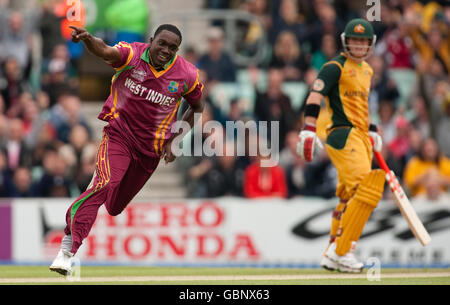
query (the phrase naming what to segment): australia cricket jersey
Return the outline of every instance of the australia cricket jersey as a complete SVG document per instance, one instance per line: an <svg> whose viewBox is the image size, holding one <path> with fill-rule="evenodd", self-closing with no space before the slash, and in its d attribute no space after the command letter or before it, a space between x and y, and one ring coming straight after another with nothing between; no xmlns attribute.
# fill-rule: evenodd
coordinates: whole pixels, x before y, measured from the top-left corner
<svg viewBox="0 0 450 305"><path fill-rule="evenodd" d="M201 97L203 86L199 81L198 69L193 65L177 54L161 71L157 71L150 63L149 54L149 44L137 42L131 43L121 42L114 46L120 51L121 61L113 67L116 72L112 79L110 95L105 103L101 112L97 118L109 122L110 127L120 133L126 143L143 154L154 157L160 157L164 142L171 138L171 126L176 120L178 110L183 97L190 105L198 102Z"/></svg>
<svg viewBox="0 0 450 305"><path fill-rule="evenodd" d="M343 126L355 127L363 131L368 131L370 121L368 100L373 69L364 61L359 64L347 58L345 53L341 53L323 66L316 80L313 85L312 91L320 93L327 98L327 106L330 111L332 125L327 129Z"/></svg>

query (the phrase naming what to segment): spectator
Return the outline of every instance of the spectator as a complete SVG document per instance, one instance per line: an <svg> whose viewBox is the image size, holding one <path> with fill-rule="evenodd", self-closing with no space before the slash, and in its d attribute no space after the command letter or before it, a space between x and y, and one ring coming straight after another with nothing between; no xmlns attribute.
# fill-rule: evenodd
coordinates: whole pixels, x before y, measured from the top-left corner
<svg viewBox="0 0 450 305"><path fill-rule="evenodd" d="M334 37L338 37L344 30L345 24L337 17L336 12L333 6L324 1L316 1L318 5L315 5L315 12L319 18L313 24L309 33L308 39L311 44L311 48L310 52L313 53L317 51L321 48L322 37L328 34Z"/></svg>
<svg viewBox="0 0 450 305"><path fill-rule="evenodd" d="M225 125L226 118L226 114L224 112L219 106L221 103L213 100L211 96L210 92L212 92L215 85L217 81L209 81L207 73L203 70L199 70L199 81L204 85L203 88L202 99L206 100L205 101L205 108L207 112L206 116L211 116L210 119L218 121L223 125ZM187 108L187 104L183 103L180 108L179 112L183 113ZM202 115L205 116L205 109Z"/></svg>
<svg viewBox="0 0 450 305"><path fill-rule="evenodd" d="M402 116L398 116L395 120L396 129L396 133L395 138L391 141L387 143L388 148L391 152L394 158L398 160L401 164L402 172L406 163L406 159L410 150L409 133L411 129L410 123Z"/></svg>
<svg viewBox="0 0 450 305"><path fill-rule="evenodd" d="M222 122L223 126L226 127L227 122L246 122L249 118L246 114L244 109L249 108L250 101L246 98L237 98L239 99L234 99L230 101L230 107L228 112L226 116L224 116L224 122ZM235 127L235 129L227 131L225 136L227 140L233 140L238 137L238 131Z"/></svg>
<svg viewBox="0 0 450 305"><path fill-rule="evenodd" d="M76 80L75 75L77 77L76 70L71 61L69 50L65 44L58 44L55 45L49 58L44 61L43 70L43 75L46 79L45 81L47 84L49 76L48 77L49 72L60 71L64 73L65 81L69 83L69 86L76 87L70 84Z"/></svg>
<svg viewBox="0 0 450 305"><path fill-rule="evenodd" d="M238 162L233 149L232 148L233 154L227 154L227 147L233 148L233 142L224 144L222 156L215 156L212 160L212 165L206 174L207 196L211 198L213 197L226 196L242 196L243 192L242 188L245 168L239 166L243 163Z"/></svg>
<svg viewBox="0 0 450 305"><path fill-rule="evenodd" d="M298 149L296 148L298 139L298 132L294 130L290 130L286 135L284 148L280 151L279 163L282 168L286 171L295 164L295 159L299 157L296 151Z"/></svg>
<svg viewBox="0 0 450 305"><path fill-rule="evenodd" d="M298 131L289 131L286 136L286 143L285 148L281 150L279 164L284 170L286 174L286 181L288 189L288 197L290 198L296 196L309 194L306 185L305 170L307 165L305 161L299 157L297 153Z"/></svg>
<svg viewBox="0 0 450 305"><path fill-rule="evenodd" d="M2 38L0 42L0 56L4 58L14 57L17 61L19 68L19 74L27 74L26 71L29 67L30 61L30 33L27 32L24 26L24 21L22 13L17 11L13 11L9 16L8 21L8 25L4 29L0 29L3 32L0 37Z"/></svg>
<svg viewBox="0 0 450 305"><path fill-rule="evenodd" d="M436 138L443 154L448 157L450 157L450 94L450 85L444 81L437 84L435 91L435 97L433 101L431 110L432 116L432 121L435 126L436 134Z"/></svg>
<svg viewBox="0 0 450 305"><path fill-rule="evenodd" d="M405 12L405 16L408 27L409 34L413 41L415 48L417 49L420 56L420 60L418 68L418 73L423 73L429 70L434 60L440 61L443 65L443 68L447 76L450 72L450 43L448 39L445 39L445 35L448 35L448 24L446 33L441 32L438 21L433 21L430 25L428 31L424 33L419 24L423 18L418 17L411 7Z"/></svg>
<svg viewBox="0 0 450 305"><path fill-rule="evenodd" d="M377 113L380 101L384 100L388 100L392 101L397 109L397 100L400 96L396 83L388 76L386 64L383 58L380 56L373 55L367 60L369 64L373 70L373 74L371 84L371 89L369 99L369 105L371 113Z"/></svg>
<svg viewBox="0 0 450 305"><path fill-rule="evenodd" d="M41 112L46 115L49 109L50 105L50 99L49 95L45 92L41 90L37 92L36 97L36 101L40 111Z"/></svg>
<svg viewBox="0 0 450 305"><path fill-rule="evenodd" d="M71 130L75 125L80 124L84 126L88 131L90 136L91 132L86 119L81 111L81 101L79 97L75 95L68 94L64 94L59 97L57 104L52 107L50 117L50 122L53 126L57 132L57 139L65 143L69 143L69 135Z"/></svg>
<svg viewBox="0 0 450 305"><path fill-rule="evenodd" d="M24 102L22 114L22 119L24 127L24 135L27 143L27 145L32 134L33 128L33 126L38 119L40 114L38 106L34 100L27 100ZM29 147L31 147L30 144Z"/></svg>
<svg viewBox="0 0 450 305"><path fill-rule="evenodd" d="M55 9L55 1L44 1L42 4L42 10L40 20L39 29L41 34L42 40L42 56L44 61L49 59L56 45L64 43L64 39L63 39L60 26L61 18L56 15L54 11Z"/></svg>
<svg viewBox="0 0 450 305"><path fill-rule="evenodd" d="M408 139L409 137L409 151L406 156L406 160L407 162L414 156L419 154L420 149L424 139L421 134L419 130L412 128L410 129ZM398 171L399 175L402 172ZM403 170L403 168L400 169Z"/></svg>
<svg viewBox="0 0 450 305"><path fill-rule="evenodd" d="M261 167L261 158L257 158L253 163L246 168L243 187L244 187L244 196L251 199L260 198L267 198L272 197L287 198L288 192L284 170L278 165L271 167Z"/></svg>
<svg viewBox="0 0 450 305"><path fill-rule="evenodd" d="M399 14L398 13L392 6L391 8L391 4L384 1L381 1L380 15L382 16L381 20L378 22L373 22L374 31L378 41L382 41L384 38L384 34L388 32L397 26L397 19Z"/></svg>
<svg viewBox="0 0 450 305"><path fill-rule="evenodd" d="M55 46L51 57L47 63L44 62L42 78L42 89L49 97L50 107L56 104L60 96L68 92L76 92L78 87L78 80L75 78L76 74L75 70L71 63L67 47L64 44Z"/></svg>
<svg viewBox="0 0 450 305"><path fill-rule="evenodd" d="M334 197L336 192L337 178L337 172L328 155L325 149L320 156L321 157L315 159L314 162L308 164L305 169L306 190L307 190L306 194L310 196L316 196L321 197L327 199Z"/></svg>
<svg viewBox="0 0 450 305"><path fill-rule="evenodd" d="M25 167L18 167L13 174L13 178L10 185L8 189L8 197L17 197L21 198L26 197L34 197L35 195L33 190L33 186L31 177L31 173L29 169Z"/></svg>
<svg viewBox="0 0 450 305"><path fill-rule="evenodd" d="M278 36L274 47L271 61L269 65L270 68L276 68L281 70L284 76L284 81L299 81L302 77L307 68L307 62L302 53L297 39L293 33L289 31L283 31Z"/></svg>
<svg viewBox="0 0 450 305"><path fill-rule="evenodd" d="M300 20L299 16L299 11L298 4L296 0L281 0L278 13L274 18L274 25L272 30L270 34L270 39L271 43L276 45L276 40L279 36L281 32L287 31L291 32L299 43L302 44L307 38L307 34L308 30L306 24Z"/></svg>
<svg viewBox="0 0 450 305"><path fill-rule="evenodd" d="M201 128L202 143L199 143L194 140L197 131L191 133L190 143L190 152L192 157L179 159L180 161L186 163L184 165L186 169L186 175L188 196L194 198L201 198L207 196L207 190L206 175L213 165L211 158L207 158L202 155L200 156L194 152L199 151L203 151L203 146L205 139L209 137L213 133L206 133L203 128L205 123L213 119L213 115L212 110L209 104L205 104L204 110L201 117L202 130Z"/></svg>
<svg viewBox="0 0 450 305"><path fill-rule="evenodd" d="M248 55L257 53L260 47L257 43L262 39L264 33L270 32L272 25L272 20L268 14L268 5L267 0L251 0L241 3L240 9L248 12L258 18L258 20L236 22L239 29L237 32L237 49L242 53Z"/></svg>
<svg viewBox="0 0 450 305"><path fill-rule="evenodd" d="M81 161L84 148L89 144L89 135L87 129L82 125L75 125L71 130L69 136L69 143L62 146L59 150L59 153L64 152L65 160L68 166L68 170L71 177L76 177L81 170L82 163Z"/></svg>
<svg viewBox="0 0 450 305"><path fill-rule="evenodd" d="M30 167L31 163L31 153L28 147L26 147L24 139L24 131L23 122L19 119L11 119L8 124L8 131L7 140L3 148L6 153L8 168L13 171L20 167Z"/></svg>
<svg viewBox="0 0 450 305"><path fill-rule="evenodd" d="M390 100L382 100L379 105L378 110L379 123L378 126L382 133L384 143L389 143L394 139L396 135L395 112L396 110L394 102Z"/></svg>
<svg viewBox="0 0 450 305"><path fill-rule="evenodd" d="M233 99L230 103L230 108L227 115L226 116L226 121L232 121L234 122L243 120L244 116L244 111L245 105L249 103L248 99L242 98L238 98L240 99Z"/></svg>
<svg viewBox="0 0 450 305"><path fill-rule="evenodd" d="M262 21L264 28L263 30L268 31L269 31L272 26L272 20L268 13L269 11L268 3L269 4L267 0L249 0L242 8L246 10L250 13L257 17Z"/></svg>
<svg viewBox="0 0 450 305"><path fill-rule="evenodd" d="M80 193L84 192L88 187L92 179L94 173L96 169L97 151L97 145L92 143L88 143L83 149L81 157L81 163L80 168L75 177L75 182L77 186Z"/></svg>
<svg viewBox="0 0 450 305"><path fill-rule="evenodd" d="M32 165L35 167L42 168L43 164L43 160L46 150L51 149L55 150L58 143L56 133L56 131L52 125L48 122L43 122L41 128L37 129L34 141L32 155Z"/></svg>
<svg viewBox="0 0 450 305"><path fill-rule="evenodd" d="M37 183L37 190L36 195L42 197L71 197L71 188L72 182L66 177L67 167L66 161L62 157L58 155L57 151L50 149L45 152L43 162L44 173L40 180Z"/></svg>
<svg viewBox="0 0 450 305"><path fill-rule="evenodd" d="M335 39L332 35L325 35L322 37L322 41L320 50L315 52L312 57L311 62L311 66L318 71L322 68L323 64L324 64L329 61L334 57L335 57L338 51L337 47L337 43Z"/></svg>
<svg viewBox="0 0 450 305"><path fill-rule="evenodd" d="M438 200L441 194L450 188L450 160L444 156L441 155L435 140L431 138L426 138L422 144L419 154L411 159L407 164L404 175L404 181L413 196L424 195L430 201Z"/></svg>
<svg viewBox="0 0 450 305"><path fill-rule="evenodd" d="M39 103L31 99L24 101L24 104L22 113L24 128L24 139L27 147L31 149L35 149L37 145L40 138L40 134L42 129L47 127L48 123L45 112L41 112L38 104ZM52 130L52 135L54 134L54 130Z"/></svg>
<svg viewBox="0 0 450 305"><path fill-rule="evenodd" d="M207 53L200 57L198 64L199 68L207 72L208 79L210 83L215 81L222 82L234 82L236 79L236 69L235 65L232 60L232 59L224 49L224 41L223 32L220 28L216 27L211 27L208 31L207 37L208 41L209 48Z"/></svg>
<svg viewBox="0 0 450 305"><path fill-rule="evenodd" d="M279 138L279 143L284 146L285 140L285 136L291 128L295 114L292 108L290 98L282 92L282 85L284 80L282 71L278 69L272 68L268 70L268 79L267 90L265 93L261 93L257 90L254 109L254 113L258 121L262 121L273 122L275 121L279 122L279 135L275 135ZM272 134L267 136L271 139ZM269 132L270 128L268 128Z"/></svg>
<svg viewBox="0 0 450 305"><path fill-rule="evenodd" d="M422 96L418 95L419 96L414 97L413 109L415 114L415 117L412 121L413 126L420 131L421 134L423 138L427 138L431 136L431 124L430 122L427 108L425 104L424 98Z"/></svg>
<svg viewBox="0 0 450 305"><path fill-rule="evenodd" d="M23 77L18 61L13 57L9 57L4 63L4 77L5 79L3 87L0 81L0 92L3 97L5 110L5 114L10 118L14 118L19 116L21 110L20 101L20 95L28 90L27 84Z"/></svg>
<svg viewBox="0 0 450 305"><path fill-rule="evenodd" d="M194 46L190 45L188 45L184 50L183 56L186 60L195 65L196 65L199 59L199 55ZM203 81L202 83L204 83Z"/></svg>
<svg viewBox="0 0 450 305"><path fill-rule="evenodd" d="M414 52L412 40L408 37L408 28L403 19L397 22L396 26L389 30L378 43L375 52L378 55L386 58L387 66L389 68L393 68L414 69L414 64L413 58Z"/></svg>
<svg viewBox="0 0 450 305"><path fill-rule="evenodd" d="M194 163L189 169L187 175L187 182L188 196L191 198L202 198L207 197L208 192L206 179L206 175L208 171L212 168L213 164L211 158L201 158L197 157L192 160Z"/></svg>

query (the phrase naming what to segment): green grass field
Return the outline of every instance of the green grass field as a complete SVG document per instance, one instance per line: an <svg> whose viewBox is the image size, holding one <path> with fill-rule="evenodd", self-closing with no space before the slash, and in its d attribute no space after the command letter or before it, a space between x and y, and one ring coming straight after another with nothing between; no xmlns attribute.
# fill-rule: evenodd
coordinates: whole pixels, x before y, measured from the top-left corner
<svg viewBox="0 0 450 305"><path fill-rule="evenodd" d="M108 266L82 266L79 281L70 281L60 275L49 271L47 266L26 266L0 265L0 284L71 284L105 284L184 285L314 285L450 285L450 269L382 269L379 274L378 281L373 277L374 273L367 273L367 269L360 274L343 274L336 272L330 272L320 269L290 269L268 268L204 268L188 267L184 268L178 267L130 267Z"/></svg>

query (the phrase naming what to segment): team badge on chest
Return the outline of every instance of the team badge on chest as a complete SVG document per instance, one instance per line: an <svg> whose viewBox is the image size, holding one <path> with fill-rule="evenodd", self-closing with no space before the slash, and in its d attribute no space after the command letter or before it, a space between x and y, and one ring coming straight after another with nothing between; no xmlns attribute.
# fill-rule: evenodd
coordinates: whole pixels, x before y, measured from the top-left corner
<svg viewBox="0 0 450 305"><path fill-rule="evenodd" d="M145 79L146 75L146 72L141 70L133 70L131 73L131 77L132 77L137 80L141 82Z"/></svg>
<svg viewBox="0 0 450 305"><path fill-rule="evenodd" d="M173 93L177 92L178 91L179 83L174 81L171 81L168 87L168 90Z"/></svg>

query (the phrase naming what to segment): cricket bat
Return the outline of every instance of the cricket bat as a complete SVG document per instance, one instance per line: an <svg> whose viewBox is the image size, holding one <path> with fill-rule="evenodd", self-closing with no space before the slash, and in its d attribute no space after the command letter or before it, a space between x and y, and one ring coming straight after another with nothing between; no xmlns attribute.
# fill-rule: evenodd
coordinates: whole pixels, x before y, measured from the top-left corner
<svg viewBox="0 0 450 305"><path fill-rule="evenodd" d="M422 245L425 246L431 241L431 238L420 219L418 217L416 213L409 200L405 194L403 189L399 183L393 171L389 169L383 157L380 152L374 151L375 156L381 169L385 171L386 175L386 179L393 194L396 204L400 210L403 216L406 220L408 224L410 229Z"/></svg>

